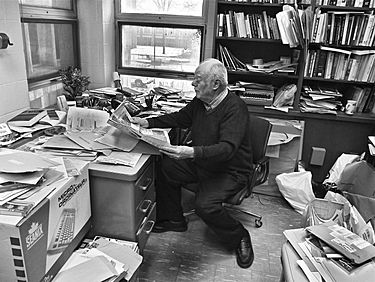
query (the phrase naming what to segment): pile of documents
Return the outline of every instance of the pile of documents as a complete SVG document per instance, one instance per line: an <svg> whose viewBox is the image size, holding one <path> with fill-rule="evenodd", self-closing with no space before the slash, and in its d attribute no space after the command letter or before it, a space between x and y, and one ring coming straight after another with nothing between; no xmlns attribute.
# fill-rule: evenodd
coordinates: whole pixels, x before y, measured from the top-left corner
<svg viewBox="0 0 375 282"><path fill-rule="evenodd" d="M95 237L93 241L86 240L85 245L74 252L56 276L54 280L56 282L63 282L78 281L83 282L118 281L123 278L129 281L132 277L142 262L143 258L138 253L138 243L102 237Z"/></svg>
<svg viewBox="0 0 375 282"><path fill-rule="evenodd" d="M337 114L337 110L341 109L342 105L340 98L341 99L343 95L336 89L318 88L314 88L307 86L303 86L303 91L300 100L300 108L301 112L324 113L333 114Z"/></svg>
<svg viewBox="0 0 375 282"><path fill-rule="evenodd" d="M7 149L0 149L0 214L5 215L22 216L26 216L37 203L32 196L37 192L44 190L46 197L51 191L48 184L67 176L64 170L64 166L62 162L57 160L52 160L33 153ZM38 201L43 200L39 197Z"/></svg>
<svg viewBox="0 0 375 282"><path fill-rule="evenodd" d="M62 122L66 116L66 113L62 111L55 111L57 116L56 118L52 118L48 116L46 110L41 110L34 113L36 114L25 115L25 113L31 112L31 110L27 110L14 117L14 119L20 119L16 122L11 122L11 120L6 123L0 123L0 146L7 146L23 138L31 138L33 132L49 128L58 124ZM21 122L24 116L25 120L25 124Z"/></svg>
<svg viewBox="0 0 375 282"><path fill-rule="evenodd" d="M300 229L285 230L284 235L301 258L297 263L301 268L310 281L335 281L353 281L354 274L358 281L372 281L375 274L375 247L356 234L332 221L328 221L321 224L307 227L306 230Z"/></svg>
<svg viewBox="0 0 375 282"><path fill-rule="evenodd" d="M164 113L169 113L178 111L185 106L186 106L187 102L191 101L193 97L188 95L184 95L187 93L183 93L182 90L176 89L171 88L163 86L156 86L152 91L155 95L154 99L156 104L160 110Z"/></svg>
<svg viewBox="0 0 375 282"><path fill-rule="evenodd" d="M134 138L128 142L128 138L122 138L122 133L114 131L114 128L107 124L109 117L108 113L100 110L74 107L71 107L68 113L66 131L49 137L44 136L20 147L20 149L35 152L52 158L59 157L63 157L65 161L71 158L78 159L85 161L95 161L105 163L124 165L134 167L142 155L140 152L128 152L135 146L138 141ZM125 143L125 148L116 144Z"/></svg>

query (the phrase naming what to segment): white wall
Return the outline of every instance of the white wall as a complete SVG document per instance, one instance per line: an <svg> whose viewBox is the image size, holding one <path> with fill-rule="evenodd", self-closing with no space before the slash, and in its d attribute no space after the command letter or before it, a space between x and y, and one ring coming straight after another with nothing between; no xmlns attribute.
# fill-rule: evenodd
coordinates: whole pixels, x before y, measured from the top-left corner
<svg viewBox="0 0 375 282"><path fill-rule="evenodd" d="M91 83L89 87L90 89L107 86L111 86L113 79L112 74L115 70L115 35L114 12L114 0L79 0L77 10L78 10L79 26L80 47L81 67L84 74L89 76Z"/></svg>
<svg viewBox="0 0 375 282"><path fill-rule="evenodd" d="M17 0L0 0L0 32L5 33L9 36L10 40L14 45L10 46L6 49L0 49L0 122L4 122L22 110L29 107L29 103L27 79L21 27L19 7Z"/></svg>

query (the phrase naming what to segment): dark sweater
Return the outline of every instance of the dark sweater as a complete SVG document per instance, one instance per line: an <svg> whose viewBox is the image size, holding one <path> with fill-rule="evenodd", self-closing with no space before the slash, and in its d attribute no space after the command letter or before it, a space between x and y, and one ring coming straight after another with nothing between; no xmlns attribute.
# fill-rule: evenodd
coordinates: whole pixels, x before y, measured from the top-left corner
<svg viewBox="0 0 375 282"><path fill-rule="evenodd" d="M224 100L215 108L209 111L206 110L202 101L195 98L186 106L178 112L173 113L154 118L147 119L150 127L167 128L191 128L192 145L194 149L194 160L198 166L204 169L217 172L232 171L243 172L248 173L252 167L252 156L249 132L249 122L247 106L236 94L228 93Z"/></svg>

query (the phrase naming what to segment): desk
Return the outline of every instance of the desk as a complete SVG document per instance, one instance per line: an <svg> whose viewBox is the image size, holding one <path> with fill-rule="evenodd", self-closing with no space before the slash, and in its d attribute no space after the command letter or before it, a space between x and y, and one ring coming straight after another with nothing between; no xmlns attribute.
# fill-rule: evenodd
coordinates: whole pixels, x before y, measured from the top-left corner
<svg viewBox="0 0 375 282"><path fill-rule="evenodd" d="M118 166L94 163L91 163L89 167L89 177L92 215L92 228L89 234L89 238L97 235L138 242L141 254L147 241L155 220L155 210L154 165L154 157L149 155L143 155L134 168L123 166Z"/></svg>
<svg viewBox="0 0 375 282"><path fill-rule="evenodd" d="M292 281L299 282L308 282L307 278L301 269L297 264L296 261L301 259L289 242L286 242L282 247L281 252L282 274L281 272L280 282L286 281L289 282L294 282Z"/></svg>

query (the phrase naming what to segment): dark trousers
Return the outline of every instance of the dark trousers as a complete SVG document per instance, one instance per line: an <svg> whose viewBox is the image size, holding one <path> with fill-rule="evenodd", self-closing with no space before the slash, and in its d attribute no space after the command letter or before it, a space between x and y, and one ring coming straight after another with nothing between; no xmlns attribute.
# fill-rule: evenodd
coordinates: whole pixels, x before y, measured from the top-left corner
<svg viewBox="0 0 375 282"><path fill-rule="evenodd" d="M192 183L198 183L195 193L195 212L217 235L229 248L236 248L242 238L247 232L241 223L232 217L222 205L222 203L243 188L247 183L248 176L234 172L216 174L203 169L198 169L192 160L175 160L164 156L157 165L156 188L156 200L157 204L156 208L157 217L157 221L168 220L174 220L178 221L183 219L183 212L181 202L181 186Z"/></svg>

